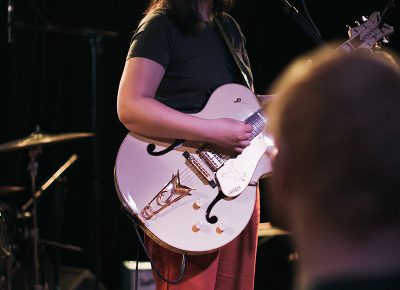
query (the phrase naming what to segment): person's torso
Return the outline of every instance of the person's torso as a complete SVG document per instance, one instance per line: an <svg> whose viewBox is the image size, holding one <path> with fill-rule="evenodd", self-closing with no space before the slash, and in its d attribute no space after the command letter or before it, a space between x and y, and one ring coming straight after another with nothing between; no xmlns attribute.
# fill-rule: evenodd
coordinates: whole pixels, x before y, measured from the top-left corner
<svg viewBox="0 0 400 290"><path fill-rule="evenodd" d="M155 98L161 102L177 110L188 113L194 113L199 111L204 107L213 91L221 85L229 83L243 83L243 78L231 54L218 29L217 25L213 22L206 23L204 29L193 35L183 33L171 19L165 13L156 13L145 18L134 37L130 51L129 57L139 56L149 58L158 62L165 68L165 74L157 90ZM238 34L235 38L240 40Z"/></svg>

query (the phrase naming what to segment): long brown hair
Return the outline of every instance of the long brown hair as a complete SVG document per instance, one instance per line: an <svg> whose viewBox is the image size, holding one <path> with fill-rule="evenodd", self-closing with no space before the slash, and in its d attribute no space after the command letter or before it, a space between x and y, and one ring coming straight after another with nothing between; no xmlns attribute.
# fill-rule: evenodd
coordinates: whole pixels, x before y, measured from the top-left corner
<svg viewBox="0 0 400 290"><path fill-rule="evenodd" d="M145 11L145 14L151 13L158 10L165 10L168 15L177 22L181 29L185 31L190 32L198 31L202 27L204 22L200 15L198 11L199 4L201 0L150 0L150 3ZM227 11L233 7L235 0L214 0L213 9L213 14L217 15Z"/></svg>

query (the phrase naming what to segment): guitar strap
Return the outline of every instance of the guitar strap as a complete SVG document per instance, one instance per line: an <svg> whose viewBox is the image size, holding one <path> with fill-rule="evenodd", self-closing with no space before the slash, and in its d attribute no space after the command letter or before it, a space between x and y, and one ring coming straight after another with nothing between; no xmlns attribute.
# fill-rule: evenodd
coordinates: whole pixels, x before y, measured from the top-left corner
<svg viewBox="0 0 400 290"><path fill-rule="evenodd" d="M246 71L244 70L245 65L241 59L240 60L227 34L223 25L220 20L216 16L215 18L215 22L230 52L236 64L242 75L247 86L251 89L252 89L251 82L250 84L249 78Z"/></svg>

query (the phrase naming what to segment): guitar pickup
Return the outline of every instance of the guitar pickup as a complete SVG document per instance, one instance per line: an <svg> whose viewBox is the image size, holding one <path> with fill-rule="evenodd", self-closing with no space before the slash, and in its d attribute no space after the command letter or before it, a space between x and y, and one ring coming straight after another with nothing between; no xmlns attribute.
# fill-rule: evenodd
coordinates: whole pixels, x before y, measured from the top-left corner
<svg viewBox="0 0 400 290"><path fill-rule="evenodd" d="M199 173L205 178L209 185L213 188L217 187L217 185L212 175L203 165L201 160L190 154L190 153L186 151L182 153L182 154Z"/></svg>

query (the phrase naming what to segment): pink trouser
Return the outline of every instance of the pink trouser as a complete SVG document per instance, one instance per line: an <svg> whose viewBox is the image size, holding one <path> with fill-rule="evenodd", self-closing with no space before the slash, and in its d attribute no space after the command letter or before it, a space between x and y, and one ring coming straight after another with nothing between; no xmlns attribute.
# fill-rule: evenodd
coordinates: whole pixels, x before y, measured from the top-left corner
<svg viewBox="0 0 400 290"><path fill-rule="evenodd" d="M201 255L188 256L186 263L186 271L182 281L177 284L170 284L164 281L153 271L157 286L157 290L244 290L252 290L254 286L255 267L257 247L258 231L258 227L260 215L259 198L259 193L257 190L257 199L254 211L249 223L241 234L231 242L215 252L209 254ZM182 255L170 251L160 246L145 235L146 246L155 265L160 273L168 280L175 280L179 275Z"/></svg>

